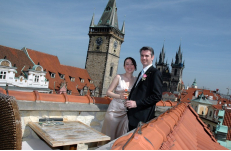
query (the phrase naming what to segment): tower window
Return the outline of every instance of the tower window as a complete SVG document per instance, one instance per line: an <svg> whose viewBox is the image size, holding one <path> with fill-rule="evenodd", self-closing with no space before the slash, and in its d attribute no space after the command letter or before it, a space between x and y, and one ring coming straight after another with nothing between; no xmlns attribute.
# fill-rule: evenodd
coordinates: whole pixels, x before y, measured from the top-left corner
<svg viewBox="0 0 231 151"><path fill-rule="evenodd" d="M113 67L111 67L110 70L110 76L112 76L113 72Z"/></svg>
<svg viewBox="0 0 231 151"><path fill-rule="evenodd" d="M0 74L0 79L6 79L6 72L5 71L1 71Z"/></svg>
<svg viewBox="0 0 231 151"><path fill-rule="evenodd" d="M108 6L105 10L106 11L110 11L111 9L112 8Z"/></svg>
<svg viewBox="0 0 231 151"><path fill-rule="evenodd" d="M174 74L176 77L177 73L177 69L175 69Z"/></svg>

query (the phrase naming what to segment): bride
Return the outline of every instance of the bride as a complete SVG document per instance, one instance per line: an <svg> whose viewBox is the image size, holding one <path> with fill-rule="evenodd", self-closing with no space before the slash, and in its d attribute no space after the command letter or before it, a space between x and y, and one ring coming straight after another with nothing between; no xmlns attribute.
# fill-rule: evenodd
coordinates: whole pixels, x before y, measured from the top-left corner
<svg viewBox="0 0 231 151"><path fill-rule="evenodd" d="M126 110L127 110L125 106L124 107L124 102L127 94L124 92L127 91L129 93L134 84L137 78L133 76L133 73L136 69L136 61L131 57L129 57L124 60L124 65L125 73L116 75L109 87L107 91L108 96L113 98L113 99L110 103L106 113L102 129L102 133L103 133L111 137L111 141L119 137L128 132L128 119Z"/></svg>

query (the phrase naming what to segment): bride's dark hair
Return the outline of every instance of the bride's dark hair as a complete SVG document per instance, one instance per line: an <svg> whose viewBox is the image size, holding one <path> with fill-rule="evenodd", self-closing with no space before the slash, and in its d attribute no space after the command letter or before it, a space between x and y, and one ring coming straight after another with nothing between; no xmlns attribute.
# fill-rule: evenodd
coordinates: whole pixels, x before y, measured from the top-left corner
<svg viewBox="0 0 231 151"><path fill-rule="evenodd" d="M135 72L137 69L137 65L135 59L134 59L131 57L127 57L124 61L124 65L125 67L125 63L127 59L130 59L132 62L135 68Z"/></svg>

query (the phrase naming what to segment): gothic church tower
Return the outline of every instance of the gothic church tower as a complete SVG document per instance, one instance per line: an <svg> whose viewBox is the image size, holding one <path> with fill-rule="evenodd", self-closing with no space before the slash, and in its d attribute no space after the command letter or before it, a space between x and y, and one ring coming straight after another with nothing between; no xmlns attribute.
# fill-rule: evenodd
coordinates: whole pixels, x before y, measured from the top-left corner
<svg viewBox="0 0 231 151"><path fill-rule="evenodd" d="M109 0L109 1L97 25L94 24L94 14L90 23L89 32L89 43L86 61L85 67L93 81L95 86L99 88L99 96L102 97L106 95L106 92L110 84L117 73L117 71L120 55L121 45L124 40L125 30L125 26L124 22L121 31L119 28L117 14L116 0Z"/></svg>
<svg viewBox="0 0 231 151"><path fill-rule="evenodd" d="M182 86L182 75L184 67L185 67L184 62L182 62L182 55L181 50L181 46L180 44L178 52L176 54L175 59L175 64L172 59L171 67L172 65L171 80L171 90L172 92L177 91L179 92L182 88L183 84Z"/></svg>
<svg viewBox="0 0 231 151"><path fill-rule="evenodd" d="M165 57L164 46L163 44L162 51L161 51L159 56L159 60L158 62L156 58L156 62L155 64L157 69L162 73L163 85L163 92L169 92L170 90L171 80L171 76L169 67L167 62L167 60L165 64L164 60L165 62Z"/></svg>

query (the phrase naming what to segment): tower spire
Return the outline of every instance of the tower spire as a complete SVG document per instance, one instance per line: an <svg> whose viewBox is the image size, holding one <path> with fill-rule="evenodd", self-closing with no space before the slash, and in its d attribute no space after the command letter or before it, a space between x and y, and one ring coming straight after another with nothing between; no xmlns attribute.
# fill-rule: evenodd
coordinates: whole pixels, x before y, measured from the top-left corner
<svg viewBox="0 0 231 151"><path fill-rule="evenodd" d="M124 35L125 33L125 20L126 14L124 17L124 20L121 31Z"/></svg>
<svg viewBox="0 0 231 151"><path fill-rule="evenodd" d="M118 22L117 13L116 0L109 0L107 5L99 21L98 26L110 26L114 27L118 29Z"/></svg>
<svg viewBox="0 0 231 151"><path fill-rule="evenodd" d="M90 25L90 27L94 27L94 12L92 18Z"/></svg>

